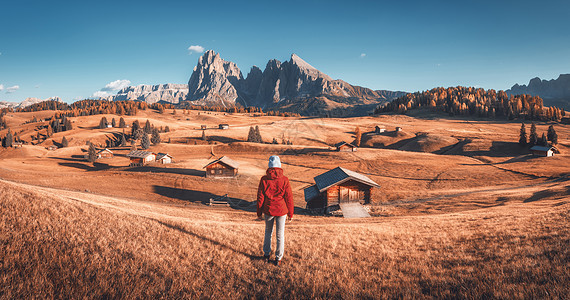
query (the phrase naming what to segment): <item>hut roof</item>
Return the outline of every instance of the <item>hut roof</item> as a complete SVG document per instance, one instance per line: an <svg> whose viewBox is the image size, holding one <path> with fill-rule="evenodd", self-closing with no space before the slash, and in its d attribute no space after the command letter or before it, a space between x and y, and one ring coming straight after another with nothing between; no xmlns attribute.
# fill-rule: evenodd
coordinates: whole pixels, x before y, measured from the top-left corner
<svg viewBox="0 0 570 300"><path fill-rule="evenodd" d="M546 146L536 145L530 148L531 151L541 151L546 152L550 150L553 150L553 152L558 154L561 152L554 146Z"/></svg>
<svg viewBox="0 0 570 300"><path fill-rule="evenodd" d="M127 157L136 158L144 158L148 156L153 154L152 152L140 150L136 150L129 152L127 155Z"/></svg>
<svg viewBox="0 0 570 300"><path fill-rule="evenodd" d="M318 196L320 192L319 191L315 184L311 186L304 189L304 191L305 201L307 202L313 199Z"/></svg>
<svg viewBox="0 0 570 300"><path fill-rule="evenodd" d="M238 168L240 164L237 162L225 156L220 157L220 158L213 161L209 163L205 166L203 167L205 168L209 166L218 162L219 162L228 166L232 168L237 169Z"/></svg>
<svg viewBox="0 0 570 300"><path fill-rule="evenodd" d="M334 145L334 146L338 148L339 147L343 145L348 145L349 147L356 148L356 146L346 142L342 141L343 142L340 142Z"/></svg>
<svg viewBox="0 0 570 300"><path fill-rule="evenodd" d="M167 153L158 153L156 156L156 160L159 160L165 157L170 157L172 159L173 157Z"/></svg>
<svg viewBox="0 0 570 300"><path fill-rule="evenodd" d="M105 148L97 152L99 154L104 152L108 152L112 154L113 154L113 152L107 148Z"/></svg>
<svg viewBox="0 0 570 300"><path fill-rule="evenodd" d="M314 179L317 188L321 193L325 190L334 185L342 183L352 179L356 181L370 186L379 187L379 185L370 179L366 176L347 169L340 167L331 170L317 176Z"/></svg>

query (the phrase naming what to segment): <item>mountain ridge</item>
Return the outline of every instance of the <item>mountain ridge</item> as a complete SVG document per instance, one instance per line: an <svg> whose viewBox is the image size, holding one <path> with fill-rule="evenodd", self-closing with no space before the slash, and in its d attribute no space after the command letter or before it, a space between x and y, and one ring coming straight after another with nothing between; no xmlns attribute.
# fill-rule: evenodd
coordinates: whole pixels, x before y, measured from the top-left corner
<svg viewBox="0 0 570 300"><path fill-rule="evenodd" d="M249 107L259 107L265 110L281 110L304 114L324 113L344 107L349 111L363 111L363 107L368 106L372 109L375 105L389 101L407 93L398 91L376 90L350 84L340 79L333 79L310 64L294 53L284 63L274 58L268 61L264 70L256 66L251 67L245 78L238 66L233 62L225 60L219 54L212 50L207 50L199 58L186 86L180 84L146 85L124 88L115 95L99 98L103 100L127 100L144 101L150 104L160 102L201 106L232 107L240 106ZM350 110L351 106L358 106L359 110Z"/></svg>
<svg viewBox="0 0 570 300"><path fill-rule="evenodd" d="M560 74L557 79L543 80L538 77L531 78L528 85L522 85L516 84L506 91L508 95L515 95L528 94L534 96L538 96L542 98L545 104L560 107L570 111L570 74Z"/></svg>

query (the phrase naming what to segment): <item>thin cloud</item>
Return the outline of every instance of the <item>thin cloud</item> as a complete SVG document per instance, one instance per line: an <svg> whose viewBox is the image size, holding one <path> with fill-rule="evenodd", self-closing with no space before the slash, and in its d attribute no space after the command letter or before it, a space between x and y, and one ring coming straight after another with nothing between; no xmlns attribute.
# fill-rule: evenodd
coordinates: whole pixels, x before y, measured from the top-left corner
<svg viewBox="0 0 570 300"><path fill-rule="evenodd" d="M92 97L97 98L106 97L111 95L110 93L103 91L95 91L97 92L93 93Z"/></svg>
<svg viewBox="0 0 570 300"><path fill-rule="evenodd" d="M0 90L1 92L4 88L4 85L2 84L0 84Z"/></svg>
<svg viewBox="0 0 570 300"><path fill-rule="evenodd" d="M360 56L362 58L366 57L366 53L361 53Z"/></svg>
<svg viewBox="0 0 570 300"><path fill-rule="evenodd" d="M200 53L204 52L205 48L199 45L190 45L192 46L188 47L189 54L196 53Z"/></svg>
<svg viewBox="0 0 570 300"><path fill-rule="evenodd" d="M117 91L124 88L128 87L131 83L129 80L117 80L112 82L111 82L101 89L101 91Z"/></svg>
<svg viewBox="0 0 570 300"><path fill-rule="evenodd" d="M13 93L19 89L20 88L19 85L13 85L15 86L7 87L6 90L6 94Z"/></svg>

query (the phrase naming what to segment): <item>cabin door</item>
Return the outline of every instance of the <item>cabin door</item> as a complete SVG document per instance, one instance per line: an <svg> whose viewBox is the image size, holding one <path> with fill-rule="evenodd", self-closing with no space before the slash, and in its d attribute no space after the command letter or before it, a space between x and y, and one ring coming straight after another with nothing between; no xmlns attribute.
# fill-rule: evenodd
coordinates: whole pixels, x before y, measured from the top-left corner
<svg viewBox="0 0 570 300"><path fill-rule="evenodd" d="M359 197L359 192L356 190L349 190L349 201L352 202L356 202L360 200Z"/></svg>
<svg viewBox="0 0 570 300"><path fill-rule="evenodd" d="M339 189L339 198L340 202L348 202L349 200L349 189L341 186Z"/></svg>

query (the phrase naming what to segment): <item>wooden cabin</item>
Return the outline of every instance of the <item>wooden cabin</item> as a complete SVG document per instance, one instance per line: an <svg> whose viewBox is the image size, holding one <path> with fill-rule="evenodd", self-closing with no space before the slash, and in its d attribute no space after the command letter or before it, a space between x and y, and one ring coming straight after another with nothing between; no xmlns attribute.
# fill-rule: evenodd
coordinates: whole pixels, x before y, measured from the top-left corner
<svg viewBox="0 0 570 300"><path fill-rule="evenodd" d="M375 126L375 134L380 134L385 132L386 130L386 129L379 126Z"/></svg>
<svg viewBox="0 0 570 300"><path fill-rule="evenodd" d="M222 157L211 162L203 168L207 169L206 170L206 178L224 178L235 177L238 173L239 163L223 155Z"/></svg>
<svg viewBox="0 0 570 300"><path fill-rule="evenodd" d="M96 154L98 154L98 158L112 158L113 156L113 152L107 148L101 150Z"/></svg>
<svg viewBox="0 0 570 300"><path fill-rule="evenodd" d="M343 152L353 152L357 150L357 147L349 143L343 141L336 144L335 145L336 151Z"/></svg>
<svg viewBox="0 0 570 300"><path fill-rule="evenodd" d="M142 166L156 160L156 154L153 153L148 151L139 150L135 150L128 153L127 156L130 160L130 166Z"/></svg>
<svg viewBox="0 0 570 300"><path fill-rule="evenodd" d="M22 148L23 144L23 142L13 142L12 145L12 147L17 148Z"/></svg>
<svg viewBox="0 0 570 300"><path fill-rule="evenodd" d="M50 145L52 146L48 146L46 149L50 151L53 151L58 149L58 147L54 145Z"/></svg>
<svg viewBox="0 0 570 300"><path fill-rule="evenodd" d="M167 164L172 163L173 159L174 158L170 155L166 153L158 153L156 156L156 161L159 163L163 164Z"/></svg>
<svg viewBox="0 0 570 300"><path fill-rule="evenodd" d="M219 129L229 129L229 124L219 124Z"/></svg>
<svg viewBox="0 0 570 300"><path fill-rule="evenodd" d="M556 147L552 146L542 146L536 145L532 147L531 146L530 151L531 153L536 156L549 157L554 156L554 154L560 154L560 152Z"/></svg>
<svg viewBox="0 0 570 300"><path fill-rule="evenodd" d="M396 127L395 130L397 132L399 132L403 130L402 127Z"/></svg>
<svg viewBox="0 0 570 300"><path fill-rule="evenodd" d="M315 184L309 187L304 189L305 200L309 209L324 209L326 212L331 210L331 208L339 205L345 202L358 202L362 204L368 204L371 200L372 189L380 186L366 176L341 167L336 168L314 177Z"/></svg>

